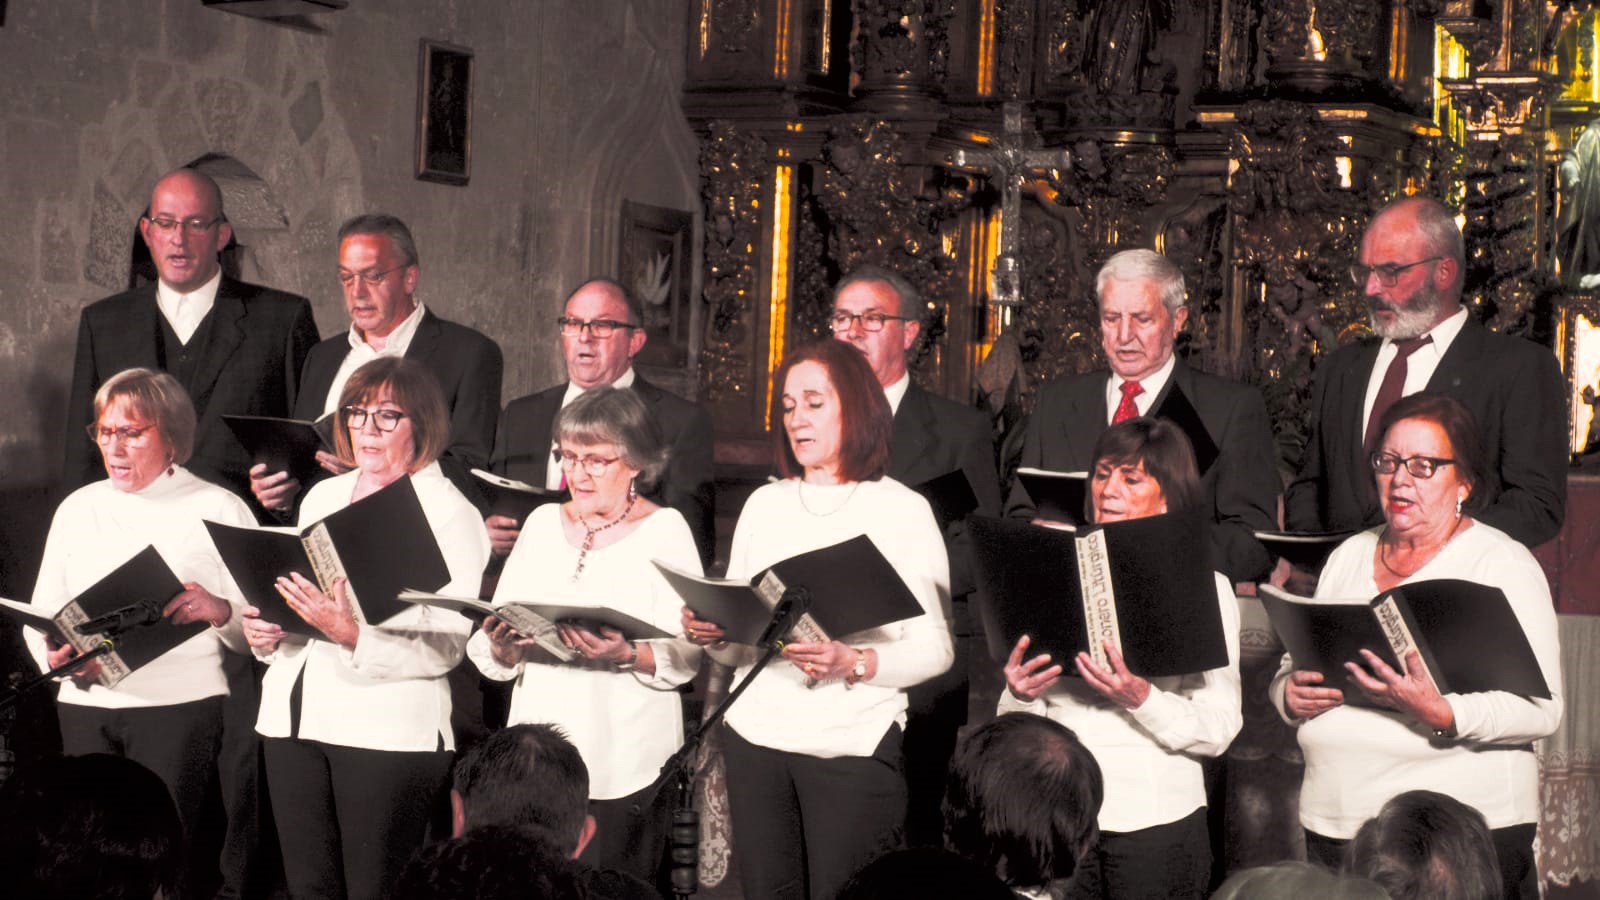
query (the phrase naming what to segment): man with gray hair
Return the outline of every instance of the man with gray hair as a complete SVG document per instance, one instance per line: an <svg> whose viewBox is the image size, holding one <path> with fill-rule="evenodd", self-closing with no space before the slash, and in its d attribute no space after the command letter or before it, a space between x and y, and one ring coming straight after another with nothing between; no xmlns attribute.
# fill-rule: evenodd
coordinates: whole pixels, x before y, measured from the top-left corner
<svg viewBox="0 0 1600 900"><path fill-rule="evenodd" d="M1372 328L1378 338L1341 348L1320 362L1316 372L1308 441L1298 474L1285 491L1285 522L1290 530L1353 531L1383 522L1369 457L1377 445L1376 423L1397 399L1427 389L1455 397L1474 415L1483 443L1493 501L1475 517L1532 548L1556 536L1564 519L1567 453L1567 417L1564 386L1555 354L1529 341L1485 330L1462 303L1465 269L1463 238L1452 211L1432 198L1414 197L1398 200L1376 214L1362 240L1359 262L1349 270L1368 300Z"/></svg>
<svg viewBox="0 0 1600 900"><path fill-rule="evenodd" d="M1254 388L1194 370L1174 357L1175 338L1188 319L1183 275L1174 263L1152 250L1132 248L1113 255L1096 275L1102 345L1110 370L1066 377L1044 387L1025 433L1020 465L1057 471L1085 471L1093 467L1093 446L1108 425L1141 415L1170 418L1184 430L1195 447L1203 494L1209 501L1215 526L1211 531L1214 567L1236 583L1265 578L1274 560L1252 533L1275 528L1278 481L1273 438L1261 394ZM1019 482L1008 499L1007 515L1034 519L1036 505Z"/></svg>

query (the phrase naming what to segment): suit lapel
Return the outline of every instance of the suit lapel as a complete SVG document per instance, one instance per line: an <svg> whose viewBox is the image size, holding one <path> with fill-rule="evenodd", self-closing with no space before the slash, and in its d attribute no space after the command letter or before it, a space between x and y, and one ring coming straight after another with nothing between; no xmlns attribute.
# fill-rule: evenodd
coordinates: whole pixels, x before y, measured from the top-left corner
<svg viewBox="0 0 1600 900"><path fill-rule="evenodd" d="M1485 337L1484 329L1470 316L1444 354L1426 386L1428 390L1454 394L1458 392L1462 383L1478 365Z"/></svg>
<svg viewBox="0 0 1600 900"><path fill-rule="evenodd" d="M248 311L229 279L221 281L211 313L211 334L194 374L192 398L197 414L205 410L221 372L233 357L247 335L244 323Z"/></svg>
<svg viewBox="0 0 1600 900"><path fill-rule="evenodd" d="M404 355L406 358L421 362L426 362L434 357L435 349L439 339L440 331L437 318L430 309L425 309L423 316Z"/></svg>
<svg viewBox="0 0 1600 900"><path fill-rule="evenodd" d="M891 457L889 469L890 476L903 483L913 485L925 480L918 471L918 464L928 457L928 451L935 445L937 424L926 399L916 386L912 384L902 398L901 403L892 420ZM929 473L928 478L944 473Z"/></svg>

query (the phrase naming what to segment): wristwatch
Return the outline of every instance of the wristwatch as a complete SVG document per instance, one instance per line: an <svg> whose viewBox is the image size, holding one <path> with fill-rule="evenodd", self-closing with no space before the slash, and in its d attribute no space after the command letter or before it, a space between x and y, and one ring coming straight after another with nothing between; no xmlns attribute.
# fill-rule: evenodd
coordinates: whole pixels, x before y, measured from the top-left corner
<svg viewBox="0 0 1600 900"><path fill-rule="evenodd" d="M857 650L855 663L847 677L847 682L852 685L865 679L867 675L867 658L865 652Z"/></svg>
<svg viewBox="0 0 1600 900"><path fill-rule="evenodd" d="M637 663L639 654L638 645L635 643L629 643L630 655L625 661L618 662L613 664L614 669L619 672L625 672L632 671L635 667Z"/></svg>

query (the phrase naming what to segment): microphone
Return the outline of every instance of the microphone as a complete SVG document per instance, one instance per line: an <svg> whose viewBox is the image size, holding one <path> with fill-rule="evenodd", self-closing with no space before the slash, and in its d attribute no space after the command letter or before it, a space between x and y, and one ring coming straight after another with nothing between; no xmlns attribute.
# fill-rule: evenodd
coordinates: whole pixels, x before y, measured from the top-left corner
<svg viewBox="0 0 1600 900"><path fill-rule="evenodd" d="M767 647L784 639L802 616L808 611L810 603L810 593L803 588L786 589L773 611L773 615L757 642L757 647Z"/></svg>
<svg viewBox="0 0 1600 900"><path fill-rule="evenodd" d="M74 628L79 635L113 634L120 633L136 627L155 624L161 620L163 603L150 600L144 600L90 619Z"/></svg>

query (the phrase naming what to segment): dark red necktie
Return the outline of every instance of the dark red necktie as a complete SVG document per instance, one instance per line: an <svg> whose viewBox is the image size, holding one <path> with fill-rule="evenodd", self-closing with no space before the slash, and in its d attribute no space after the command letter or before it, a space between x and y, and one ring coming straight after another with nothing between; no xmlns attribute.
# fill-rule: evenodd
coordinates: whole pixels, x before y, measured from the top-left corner
<svg viewBox="0 0 1600 900"><path fill-rule="evenodd" d="M1363 448L1365 458L1377 449L1382 436L1376 432L1377 425L1390 407L1401 398L1408 371L1408 357L1425 345L1431 342L1431 336L1425 335L1419 338L1397 340L1392 342L1397 352L1382 380L1366 426Z"/></svg>
<svg viewBox="0 0 1600 900"><path fill-rule="evenodd" d="M1143 393L1142 387L1138 381L1125 381L1121 386L1122 398L1113 415L1112 424L1118 424L1139 415L1139 411L1134 401L1135 397Z"/></svg>

